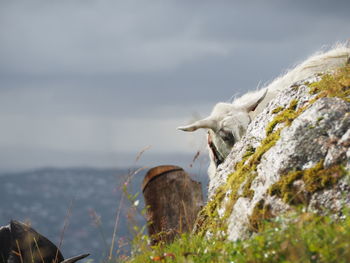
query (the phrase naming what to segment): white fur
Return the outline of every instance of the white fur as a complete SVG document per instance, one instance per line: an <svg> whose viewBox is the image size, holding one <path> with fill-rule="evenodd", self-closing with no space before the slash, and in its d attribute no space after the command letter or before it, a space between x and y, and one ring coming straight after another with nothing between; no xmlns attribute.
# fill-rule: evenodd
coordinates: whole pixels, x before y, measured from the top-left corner
<svg viewBox="0 0 350 263"><path fill-rule="evenodd" d="M262 89L267 89L267 93L264 99L257 107L255 111L251 114L252 118L253 118L262 111L271 100L282 90L287 88L291 86L295 83L299 81L303 80L316 74L329 72L334 70L339 67L344 65L348 62L350 55L350 49L347 45L343 44L337 44L335 47L326 52L318 52L313 55L307 59L302 63L290 70L285 74L277 78L264 88Z"/></svg>
<svg viewBox="0 0 350 263"><path fill-rule="evenodd" d="M194 131L201 128L209 129L212 131L210 135L218 152L223 154L225 159L234 143L244 135L249 124L254 117L261 112L266 106L280 91L289 87L295 83L317 74L332 71L338 67L344 65L349 61L350 53L350 48L343 44L339 44L327 52L319 52L315 54L283 75L275 79L268 85L259 90L247 93L239 98L235 99L232 103L217 103L214 107L210 115L206 118L195 122L189 125L177 128L186 131ZM208 172L210 177L215 174L216 166L212 149L209 147L211 161Z"/></svg>

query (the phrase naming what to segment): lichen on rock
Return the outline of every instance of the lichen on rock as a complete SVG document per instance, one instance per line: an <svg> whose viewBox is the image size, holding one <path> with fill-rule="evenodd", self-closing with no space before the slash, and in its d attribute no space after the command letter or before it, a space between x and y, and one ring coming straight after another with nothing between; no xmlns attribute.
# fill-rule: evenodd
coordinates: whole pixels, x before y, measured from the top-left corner
<svg viewBox="0 0 350 263"><path fill-rule="evenodd" d="M229 240L243 239L250 236L252 232L259 231L260 224L259 220L267 219L293 209L297 205L303 205L307 210L322 213L329 211L339 214L344 206L350 206L350 185L349 180L350 158L350 67L346 66L331 74L316 75L297 83L281 92L250 124L244 137L234 145L224 163L219 166L215 175L211 180L209 186L209 203L200 216L202 233L215 232L215 228L219 225L220 231L225 231Z"/></svg>

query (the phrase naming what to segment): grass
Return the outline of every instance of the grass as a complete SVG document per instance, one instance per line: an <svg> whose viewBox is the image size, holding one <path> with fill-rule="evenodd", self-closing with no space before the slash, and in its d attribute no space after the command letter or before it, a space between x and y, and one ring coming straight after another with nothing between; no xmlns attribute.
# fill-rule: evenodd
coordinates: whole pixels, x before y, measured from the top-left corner
<svg viewBox="0 0 350 263"><path fill-rule="evenodd" d="M202 235L208 232L215 233L221 233L226 231L226 220L230 215L234 205L238 198L243 197L253 198L254 192L251 188L251 184L256 176L257 174L257 167L262 157L270 148L274 146L280 137L281 128L275 129L276 125L280 123L285 123L288 127L295 118L299 116L307 107L297 108L298 100L292 100L288 108L285 109L277 108L276 113L278 113L272 121L267 125L266 132L266 138L261 142L260 146L255 149L251 147L247 147L247 151L243 156L241 161L236 164L233 173L229 175L226 183L218 188L213 198L207 203L199 217L200 225L198 233L202 234ZM225 212L223 217L218 216L218 210L222 205L224 198L225 200Z"/></svg>
<svg viewBox="0 0 350 263"><path fill-rule="evenodd" d="M248 240L232 242L227 239L226 232L226 221L237 199L242 196L250 198L254 195L250 188L251 183L256 174L256 168L265 152L273 146L279 138L281 129L286 128L304 111L317 100L324 97L337 97L350 102L350 65L346 65L331 74L325 74L320 81L309 84L310 94L317 94L315 98L302 108L297 108L298 100L292 100L287 108L278 107L273 112L277 116L266 126L266 138L257 149L249 147L240 162L236 164L234 171L228 178L227 183L218 188L217 191L198 216L196 231L191 234L184 234L180 236L170 245L160 244L151 247L148 236L138 236L135 240L132 256L124 260L131 263L146 262L227 262L243 263L278 262L306 262L315 263L350 262L350 210L343 211L342 215L334 216L331 211L325 216L303 212L303 206L307 201L297 188L296 190L293 185L294 180L302 180L305 184L305 191L307 196L317 191L330 187L336 183L346 172L340 164L325 168L322 160L313 167L302 171L290 171L278 182L269 189L269 194L278 196L294 207L289 213L278 217L273 217L268 206L262 201L257 204L250 220L250 230L255 234ZM220 215L218 211L222 207L225 202L225 213ZM284 123L282 127L276 125ZM321 117L317 122L323 121Z"/></svg>
<svg viewBox="0 0 350 263"><path fill-rule="evenodd" d="M136 263L151 262L211 262L260 263L267 262L305 262L333 263L350 262L350 215L349 211L345 211L343 215L336 220L329 216L325 217L300 211L299 212L264 221L264 230L250 239L245 241L232 242L222 239L208 238L197 235L184 234L171 244L166 246L159 245L154 247L149 247L140 254L135 255L124 262Z"/></svg>

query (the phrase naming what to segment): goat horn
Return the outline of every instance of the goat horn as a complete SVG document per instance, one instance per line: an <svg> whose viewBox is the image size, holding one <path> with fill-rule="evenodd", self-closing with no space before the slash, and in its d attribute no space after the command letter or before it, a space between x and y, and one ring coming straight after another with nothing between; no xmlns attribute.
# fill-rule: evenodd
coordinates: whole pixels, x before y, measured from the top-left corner
<svg viewBox="0 0 350 263"><path fill-rule="evenodd" d="M201 128L205 128L214 130L214 132L217 128L217 122L209 117L195 122L189 125L185 126L181 126L176 129L180 130L187 131L191 132Z"/></svg>
<svg viewBox="0 0 350 263"><path fill-rule="evenodd" d="M81 255L69 258L65 260L60 262L61 263L73 263L90 255L91 254L83 254Z"/></svg>
<svg viewBox="0 0 350 263"><path fill-rule="evenodd" d="M242 108L246 110L246 112L254 111L255 109L258 105L265 97L267 93L268 89L266 88L255 92L251 92L246 94L239 98L234 101L233 104L237 107L238 107Z"/></svg>

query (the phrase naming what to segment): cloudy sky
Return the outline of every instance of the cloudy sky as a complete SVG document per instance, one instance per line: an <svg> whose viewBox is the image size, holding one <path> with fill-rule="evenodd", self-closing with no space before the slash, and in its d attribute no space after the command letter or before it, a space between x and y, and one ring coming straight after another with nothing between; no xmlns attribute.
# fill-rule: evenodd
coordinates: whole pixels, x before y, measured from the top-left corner
<svg viewBox="0 0 350 263"><path fill-rule="evenodd" d="M229 101L233 97L270 81L286 69L320 49L350 38L350 2L335 0L246 1L144 0L109 1L105 0L70 0L38 1L0 0L0 170L25 169L46 166L129 166L137 152L150 145L143 159L144 164L176 163L195 154L197 150L205 150L204 133L187 134L176 130L177 126L188 123L195 118L209 114L212 107L217 101Z"/></svg>

